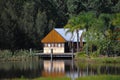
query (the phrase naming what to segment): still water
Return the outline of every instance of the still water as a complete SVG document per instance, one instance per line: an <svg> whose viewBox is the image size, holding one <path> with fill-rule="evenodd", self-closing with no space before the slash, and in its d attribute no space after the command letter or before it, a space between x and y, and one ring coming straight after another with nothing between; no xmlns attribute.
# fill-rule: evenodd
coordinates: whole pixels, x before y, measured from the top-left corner
<svg viewBox="0 0 120 80"><path fill-rule="evenodd" d="M36 61L32 60L34 61L17 62L1 62L0 65L0 80L2 79L19 78L23 77L31 79L33 78L42 77L62 77L66 76L71 78L75 78L73 79L83 76L96 75L101 74L105 74L120 75L120 64L99 64L83 63L79 63L79 61L67 60L42 60Z"/></svg>

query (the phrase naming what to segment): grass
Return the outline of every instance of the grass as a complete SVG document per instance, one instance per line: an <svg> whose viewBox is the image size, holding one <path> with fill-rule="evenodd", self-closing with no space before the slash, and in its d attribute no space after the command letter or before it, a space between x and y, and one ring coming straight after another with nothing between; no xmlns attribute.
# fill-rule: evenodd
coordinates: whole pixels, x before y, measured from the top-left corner
<svg viewBox="0 0 120 80"><path fill-rule="evenodd" d="M57 77L53 78L52 77L46 78L42 77L40 78L36 78L32 80L72 80L70 78L64 77L59 77L55 78Z"/></svg>
<svg viewBox="0 0 120 80"><path fill-rule="evenodd" d="M14 53L10 50L0 50L0 61L22 61L31 60L32 57L33 59L32 53L31 55L29 50L18 50L14 51Z"/></svg>
<svg viewBox="0 0 120 80"><path fill-rule="evenodd" d="M86 57L78 57L80 58L75 58L78 60L84 62L90 62L93 63L91 62L98 63L120 63L120 57L88 57L90 58Z"/></svg>
<svg viewBox="0 0 120 80"><path fill-rule="evenodd" d="M120 63L120 57L119 56L117 57L113 57L101 56L93 54L91 54L88 56L83 52L79 53L77 53L76 57L75 55L75 59L80 61L81 62L89 62L93 63L91 62L98 63Z"/></svg>
<svg viewBox="0 0 120 80"><path fill-rule="evenodd" d="M75 80L120 80L120 76L112 75L101 75L97 76L93 76L81 77Z"/></svg>
<svg viewBox="0 0 120 80"><path fill-rule="evenodd" d="M118 75L98 75L94 76L90 76L80 77L74 80L120 80L120 76ZM72 80L70 78L66 77L56 77L58 78L54 77L56 78L49 77L45 78L46 77L39 77L41 78L29 79L32 80ZM23 78L17 79L17 78L15 79L10 79L13 80L30 80L28 79Z"/></svg>
<svg viewBox="0 0 120 80"><path fill-rule="evenodd" d="M120 57L95 57L97 58L93 58L91 59L98 62L107 63L120 63Z"/></svg>
<svg viewBox="0 0 120 80"><path fill-rule="evenodd" d="M8 58L12 56L12 52L9 50L0 50L0 58Z"/></svg>
<svg viewBox="0 0 120 80"><path fill-rule="evenodd" d="M42 77L38 78L30 79L25 78L21 78L17 79L19 78L11 79L12 80L72 80L70 78L66 77L54 77L56 78L50 77Z"/></svg>

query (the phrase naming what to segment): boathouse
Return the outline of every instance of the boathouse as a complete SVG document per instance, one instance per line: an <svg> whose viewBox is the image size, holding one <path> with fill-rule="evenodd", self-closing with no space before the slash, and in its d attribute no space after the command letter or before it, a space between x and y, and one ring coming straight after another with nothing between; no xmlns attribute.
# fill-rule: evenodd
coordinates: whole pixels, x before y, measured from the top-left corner
<svg viewBox="0 0 120 80"><path fill-rule="evenodd" d="M55 54L60 53L66 53L71 52L71 48L74 47L74 51L75 51L78 49L76 48L77 44L77 37L76 32L70 33L72 32L68 32L67 33L68 29L60 28L56 28L54 29L48 33L48 35L43 38L41 42L44 44L43 51L44 53L48 53L48 54L52 52L53 53ZM83 37L82 39L82 34L84 30L80 30L78 31L79 33L79 46L81 51L84 43ZM73 43L73 47L72 45Z"/></svg>

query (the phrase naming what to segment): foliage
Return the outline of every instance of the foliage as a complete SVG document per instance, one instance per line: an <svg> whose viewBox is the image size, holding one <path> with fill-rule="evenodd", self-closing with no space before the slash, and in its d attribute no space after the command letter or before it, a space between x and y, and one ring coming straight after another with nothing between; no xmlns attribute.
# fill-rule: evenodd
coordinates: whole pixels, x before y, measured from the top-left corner
<svg viewBox="0 0 120 80"><path fill-rule="evenodd" d="M12 52L8 50L0 50L0 58L8 58L12 56Z"/></svg>
<svg viewBox="0 0 120 80"><path fill-rule="evenodd" d="M80 25L79 21L80 23L80 19L77 15L76 17L72 17L65 26L65 28L67 28L68 29L66 33L67 34L69 32L73 33L72 34L71 38L74 38L75 35L74 34L76 31L77 39L77 52L79 52L79 32L78 32L81 27L82 30L83 26L84 25ZM73 48L73 43L72 46ZM72 41L72 40L71 39L71 41Z"/></svg>
<svg viewBox="0 0 120 80"><path fill-rule="evenodd" d="M82 54L78 54L75 56L76 60L77 58L79 62L77 63L84 62L89 63L87 62L96 63L120 63L120 57L109 57L101 55L98 55L98 53L94 52L90 54L89 57L85 54L80 53Z"/></svg>
<svg viewBox="0 0 120 80"><path fill-rule="evenodd" d="M76 58L82 57L86 57L87 56L84 51L83 51L76 53L76 57L75 55Z"/></svg>
<svg viewBox="0 0 120 80"><path fill-rule="evenodd" d="M17 50L14 52L14 56L30 56L31 55L29 51L27 50Z"/></svg>
<svg viewBox="0 0 120 80"><path fill-rule="evenodd" d="M93 13L95 12L87 12L83 13L83 12L79 14L80 15L74 17L69 20L67 25L65 27L67 26L69 29L70 27L71 33L73 29L76 30L76 29L80 29L85 28L86 30L87 31L83 33L84 38L86 42L86 44L84 46L84 50L86 50L87 55L89 50L89 53L98 53L95 55L101 54L108 55L108 56L112 54L112 55L116 54L118 55L120 54L119 49L120 49L119 44L120 44L118 40L120 36L120 35L119 31L117 31L120 21L119 23L119 18L116 17L116 14L109 14L103 13L98 16L95 16L97 15ZM69 22L70 20L72 23L71 25ZM117 16L119 17L118 13Z"/></svg>
<svg viewBox="0 0 120 80"><path fill-rule="evenodd" d="M112 24L118 28L120 28L120 13L116 13L114 19L112 20Z"/></svg>
<svg viewBox="0 0 120 80"><path fill-rule="evenodd" d="M56 27L60 27L64 25L67 21L68 16L66 14L66 1L60 1L53 0L49 1L45 0L46 1L40 0L5 0L1 0L0 3L0 49L10 49L13 51L17 49L21 49L38 48L42 48L42 44L40 42L43 37L53 28L56 26Z"/></svg>
<svg viewBox="0 0 120 80"><path fill-rule="evenodd" d="M30 57L31 55L29 51L28 50L24 50L20 49L22 50L17 50L13 52L10 50L0 50L0 59L14 59L12 60L19 58L26 57ZM14 55L13 56L13 54L14 54Z"/></svg>
<svg viewBox="0 0 120 80"><path fill-rule="evenodd" d="M76 29L81 29L81 25L82 27L83 25L86 30L86 33L84 35L86 42L86 46L85 44L86 50L86 52L87 54L89 49L89 52L93 52L95 50L96 53L105 54L109 55L110 54L112 53L113 54L117 52L119 56L119 54L120 52L118 51L119 47L119 42L116 40L119 38L119 34L116 35L116 28L119 28L119 22L120 24L119 15L119 11L120 11L118 6L120 3L120 1L106 0L107 1L94 0L90 0L86 1L84 0L78 1L80 0L75 0L73 1L69 1L69 5L72 4L68 9L70 11L70 15L74 16L69 19L67 26L70 26L69 22L72 21L72 23L77 23L78 27L77 28L75 24L73 27L68 27L75 30ZM79 5L79 6L77 5L78 3ZM92 10L92 15L91 13ZM97 48L97 53L96 51ZM115 46L116 44L116 48ZM116 13L118 14L115 14ZM75 19L77 20L74 20ZM94 48L96 49L93 49Z"/></svg>
<svg viewBox="0 0 120 80"><path fill-rule="evenodd" d="M113 50L114 52L119 50L119 45L116 46L116 48L113 48L114 45L118 44L118 42L113 43L113 40L120 37L120 33L115 33L113 32L115 29L120 27L120 1L118 0L69 0L0 0L0 49L9 49L13 51L20 49L38 48L40 49L42 48L42 44L40 42L43 37L53 28L55 27L60 28L66 25L68 29L69 28L72 28L69 30L73 31L77 29L81 29L85 28L87 32L86 34L89 35L93 35L95 36L91 39L96 39L92 41L90 38L86 39L88 43L88 51L93 45L97 47L97 51L101 53L102 53L108 48ZM100 37L100 35L103 39L102 41ZM96 33L91 33L91 32L95 32ZM117 36L115 37L112 36Z"/></svg>

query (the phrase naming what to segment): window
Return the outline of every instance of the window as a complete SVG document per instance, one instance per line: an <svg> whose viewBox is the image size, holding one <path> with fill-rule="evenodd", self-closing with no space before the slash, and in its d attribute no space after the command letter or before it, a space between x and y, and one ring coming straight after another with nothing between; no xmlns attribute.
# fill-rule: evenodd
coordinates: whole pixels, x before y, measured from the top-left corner
<svg viewBox="0 0 120 80"><path fill-rule="evenodd" d="M46 44L45 42L44 47L47 47L47 43Z"/></svg>
<svg viewBox="0 0 120 80"><path fill-rule="evenodd" d="M50 44L48 44L48 47L50 47Z"/></svg>
<svg viewBox="0 0 120 80"><path fill-rule="evenodd" d="M54 47L54 44L52 42L51 47Z"/></svg>
<svg viewBox="0 0 120 80"><path fill-rule="evenodd" d="M61 47L61 45L62 44L58 43L58 47Z"/></svg>
<svg viewBox="0 0 120 80"><path fill-rule="evenodd" d="M55 47L57 47L57 43L55 43Z"/></svg>
<svg viewBox="0 0 120 80"><path fill-rule="evenodd" d="M62 47L64 47L64 43L62 43Z"/></svg>

